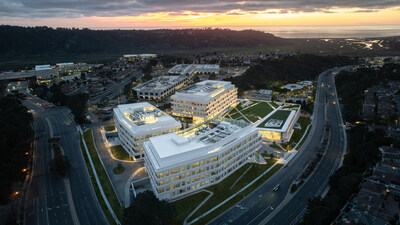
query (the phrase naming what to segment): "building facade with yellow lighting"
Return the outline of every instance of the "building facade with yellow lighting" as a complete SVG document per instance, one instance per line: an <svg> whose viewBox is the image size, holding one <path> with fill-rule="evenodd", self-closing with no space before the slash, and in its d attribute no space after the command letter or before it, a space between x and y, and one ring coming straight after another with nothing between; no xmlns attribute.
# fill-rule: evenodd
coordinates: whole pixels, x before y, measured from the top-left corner
<svg viewBox="0 0 400 225"><path fill-rule="evenodd" d="M298 108L290 109L277 109L273 111L257 123L255 125L261 134L263 139L265 139L271 142L280 143L289 141L293 133L295 124L296 124L300 116L300 105ZM306 129L305 127L300 129Z"/></svg>
<svg viewBox="0 0 400 225"><path fill-rule="evenodd" d="M159 199L174 199L194 192L220 182L247 163L255 161L255 155L257 150L261 148L261 137L256 128L249 123L225 118L218 117L177 132L150 138L144 145L145 153L145 167L150 179L152 190Z"/></svg>
<svg viewBox="0 0 400 225"><path fill-rule="evenodd" d="M194 124L213 118L223 112L230 107L236 106L237 102L237 88L230 82L226 81L206 80L182 89L171 96L171 101L172 113L174 116L192 118Z"/></svg>
<svg viewBox="0 0 400 225"><path fill-rule="evenodd" d="M119 105L114 110L114 115L115 125L117 129L121 144L133 159L142 159L144 155L143 150L143 143L147 141L151 137L157 136L177 131L181 128L181 124L171 116L170 116L147 102L140 103Z"/></svg>

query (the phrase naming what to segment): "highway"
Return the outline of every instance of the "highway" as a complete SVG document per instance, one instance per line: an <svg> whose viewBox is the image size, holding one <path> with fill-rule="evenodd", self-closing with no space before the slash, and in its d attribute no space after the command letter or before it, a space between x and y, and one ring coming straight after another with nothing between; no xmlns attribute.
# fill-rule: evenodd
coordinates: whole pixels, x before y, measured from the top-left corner
<svg viewBox="0 0 400 225"><path fill-rule="evenodd" d="M346 140L345 133L339 107L337 103L337 98L333 75L330 73L335 70L327 70L320 74L318 78L318 85L313 117L313 125L308 138L299 150L298 154L292 160L261 186L245 198L213 220L208 224L236 224L240 225L251 224L295 224L300 222L307 206L307 200L311 197L320 195L325 189L329 178L337 169L342 157ZM294 195L289 195L290 186L298 177L311 160L315 157L316 152L322 147L321 143L325 134L329 139L326 152L321 161L314 171ZM331 127L331 132L325 132L326 123ZM271 190L279 183L281 188L277 191Z"/></svg>
<svg viewBox="0 0 400 225"><path fill-rule="evenodd" d="M129 76L120 82L113 85L109 88L103 93L99 95L91 97L89 105L93 105L98 103L103 97L112 98L122 93L125 86L125 85L129 83L133 77L136 77L137 81L143 75L141 72L137 71L135 71Z"/></svg>
<svg viewBox="0 0 400 225"><path fill-rule="evenodd" d="M69 109L62 107L44 109L37 104L45 102L31 95L23 104L34 111L35 148L33 156L33 165L31 173L31 179L25 197L24 224L34 225L79 224L108 224L95 195L80 147L79 137L76 128L76 126L69 113ZM47 140L51 137L60 137L59 143L64 153L69 159L71 166L68 172L67 177L63 179L49 170L49 163L52 158L51 147Z"/></svg>

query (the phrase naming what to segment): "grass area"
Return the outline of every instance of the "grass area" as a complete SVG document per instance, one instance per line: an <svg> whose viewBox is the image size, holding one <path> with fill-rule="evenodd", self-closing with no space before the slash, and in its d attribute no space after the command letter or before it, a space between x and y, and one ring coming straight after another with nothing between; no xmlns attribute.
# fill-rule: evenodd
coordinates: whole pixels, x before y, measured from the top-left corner
<svg viewBox="0 0 400 225"><path fill-rule="evenodd" d="M267 180L280 169L283 165L284 164L278 164L253 184L242 192L241 193L241 194L235 197L223 205L204 217L199 220L195 223L196 225L205 224L213 219L234 205L252 192ZM194 214L198 216L195 216L190 219L193 219L200 215L197 213ZM275 160L266 160L268 162L273 161ZM254 176L249 179L254 180ZM203 205L203 207L199 209L199 211L204 207ZM237 185L242 182L241 180ZM243 179L249 176L245 176ZM212 198L216 195L214 193L214 195ZM265 171L264 169L263 172Z"/></svg>
<svg viewBox="0 0 400 225"><path fill-rule="evenodd" d="M298 108L301 106L297 105L287 105L282 108L286 109Z"/></svg>
<svg viewBox="0 0 400 225"><path fill-rule="evenodd" d="M242 118L246 121L248 121L243 118L242 114L253 123L259 120L259 118L265 117L265 116L271 112L272 112L273 108L266 102L251 101L254 103L244 107L242 103L240 104L234 109L229 112L229 116L225 116L227 117L231 117L234 119L240 119ZM241 110L241 115L237 110ZM242 109L245 108L244 110Z"/></svg>
<svg viewBox="0 0 400 225"><path fill-rule="evenodd" d="M262 165L253 163L249 163L243 166L235 172L221 182L215 185L205 188L215 194L189 219L192 220L203 214L237 192L251 182L260 175L273 165L276 161L275 159L266 160L268 164ZM253 189L247 189L239 196L243 197L250 193L258 186L251 185L254 186ZM232 186L236 181L251 165L251 167L246 174L246 175L241 178L232 188ZM240 197L235 201L230 201L231 203L227 205L225 209L231 206L241 199ZM219 207L216 212L220 213L224 211ZM261 179L263 180L260 184L266 180ZM244 193L247 191L247 194Z"/></svg>
<svg viewBox="0 0 400 225"><path fill-rule="evenodd" d="M118 146L114 146L110 147L110 150L112 154L116 159L128 161L132 161L132 160L129 155L126 151L121 145L116 145Z"/></svg>
<svg viewBox="0 0 400 225"><path fill-rule="evenodd" d="M269 102L271 106L272 105L275 109L279 107L279 105L275 102Z"/></svg>
<svg viewBox="0 0 400 225"><path fill-rule="evenodd" d="M121 174L125 171L125 167L121 166L118 166L113 169L114 174Z"/></svg>
<svg viewBox="0 0 400 225"><path fill-rule="evenodd" d="M96 149L95 149L91 130L87 130L84 134L84 138L89 151L89 153L95 167L96 171L97 174L104 192L107 197L108 201L110 204L120 222L123 221L123 217L124 207L121 206L112 186L112 185L108 177L104 168L101 163L98 155Z"/></svg>
<svg viewBox="0 0 400 225"><path fill-rule="evenodd" d="M281 146L287 151L289 151L293 149L294 145L291 144L293 143L281 143Z"/></svg>
<svg viewBox="0 0 400 225"><path fill-rule="evenodd" d="M297 143L298 143L304 134L306 130L308 125L309 125L311 121L310 118L305 117L301 116L298 120L297 124L298 123L299 123L301 127L301 130L295 128L291 138L289 142L290 145Z"/></svg>
<svg viewBox="0 0 400 225"><path fill-rule="evenodd" d="M271 147L278 150L282 151L282 147L281 149L277 144L270 144L272 145L268 145Z"/></svg>
<svg viewBox="0 0 400 225"><path fill-rule="evenodd" d="M116 225L115 221L112 216L112 215L108 209L104 200L101 194L95 178L87 155L85 149L84 145L80 134L80 140L81 150L84 157L85 163L87 167L91 181L92 184L97 198L104 214L108 221L111 225Z"/></svg>
<svg viewBox="0 0 400 225"><path fill-rule="evenodd" d="M301 149L300 148L303 144L307 138L305 138L300 142L300 143L297 148L297 149ZM308 130L306 134L306 137L308 136L311 130L312 126L313 125L311 125Z"/></svg>
<svg viewBox="0 0 400 225"><path fill-rule="evenodd" d="M104 130L110 132L110 131L114 131L115 129L115 125L107 125L109 126L104 126Z"/></svg>
<svg viewBox="0 0 400 225"><path fill-rule="evenodd" d="M184 223L184 219L205 199L209 194L209 193L203 191L185 198L178 200L172 203L175 205L178 214L173 220L173 224L176 225L181 225Z"/></svg>

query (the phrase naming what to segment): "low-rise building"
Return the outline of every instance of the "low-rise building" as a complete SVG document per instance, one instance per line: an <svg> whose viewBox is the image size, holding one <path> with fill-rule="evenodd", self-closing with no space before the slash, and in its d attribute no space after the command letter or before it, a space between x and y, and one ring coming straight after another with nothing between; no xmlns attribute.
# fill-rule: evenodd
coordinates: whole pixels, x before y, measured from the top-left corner
<svg viewBox="0 0 400 225"><path fill-rule="evenodd" d="M194 192L198 190L220 182L248 162L254 162L256 151L261 148L261 136L255 128L251 124L236 120L221 118L217 118L203 122L190 128L177 132L151 138L144 144L145 152L145 165L146 171L149 175L153 191L159 199L173 199Z"/></svg>
<svg viewBox="0 0 400 225"><path fill-rule="evenodd" d="M140 159L144 157L143 148L143 143L152 137L177 131L181 128L181 124L172 117L150 104L146 102L129 104L119 105L114 110L114 117L115 123L121 143L124 148L130 155L133 159Z"/></svg>
<svg viewBox="0 0 400 225"><path fill-rule="evenodd" d="M273 91L271 90L264 89L260 89L257 93L251 94L251 97L255 99L267 101L271 101L273 93Z"/></svg>
<svg viewBox="0 0 400 225"><path fill-rule="evenodd" d="M217 64L178 64L171 68L168 72L170 74L176 74L190 76L194 74L219 74L220 66Z"/></svg>
<svg viewBox="0 0 400 225"><path fill-rule="evenodd" d="M298 120L300 116L300 106L296 106L299 108L287 109L277 109L273 111L257 123L255 125L264 138L271 142L277 142L277 143L289 141L293 133L294 126ZM306 128L301 128L304 129Z"/></svg>
<svg viewBox="0 0 400 225"><path fill-rule="evenodd" d="M161 100L166 97L174 93L185 85L188 81L188 76L162 76L153 79L137 86L132 89L137 94L138 98L156 100Z"/></svg>
<svg viewBox="0 0 400 225"><path fill-rule="evenodd" d="M213 118L230 107L234 107L237 103L237 88L230 82L226 81L206 80L184 88L172 95L171 98L172 113L174 116L192 118L194 124Z"/></svg>

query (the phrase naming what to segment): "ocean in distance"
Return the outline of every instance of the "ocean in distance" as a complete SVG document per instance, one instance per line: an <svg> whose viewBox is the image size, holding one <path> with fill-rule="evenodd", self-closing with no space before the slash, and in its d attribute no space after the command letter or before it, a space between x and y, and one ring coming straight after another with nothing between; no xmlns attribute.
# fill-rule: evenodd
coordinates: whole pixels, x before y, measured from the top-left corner
<svg viewBox="0 0 400 225"><path fill-rule="evenodd" d="M396 25L379 25L365 26L367 25L359 26L214 26L208 26L212 28L228 28L234 30L242 30L249 29L258 30L273 34L276 36L286 38L364 38L379 37L400 36L400 24ZM138 29L146 30L157 29L178 29L199 28L203 27L177 26L170 27L122 27L116 28L108 27L93 27L92 29L106 30L119 29L123 30Z"/></svg>

